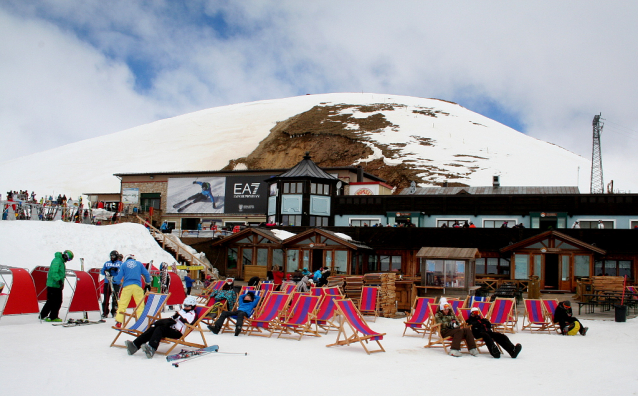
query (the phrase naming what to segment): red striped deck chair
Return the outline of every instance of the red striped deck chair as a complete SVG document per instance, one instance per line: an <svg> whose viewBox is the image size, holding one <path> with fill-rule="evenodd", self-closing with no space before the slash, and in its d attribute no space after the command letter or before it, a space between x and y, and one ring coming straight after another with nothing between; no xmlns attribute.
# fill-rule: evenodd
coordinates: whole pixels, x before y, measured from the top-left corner
<svg viewBox="0 0 638 396"><path fill-rule="evenodd" d="M221 333L230 332L234 333L236 326L236 316L228 316L221 329ZM250 291L256 292L256 286L242 286L235 302L233 306L230 310L237 310L239 303L239 297ZM246 332L246 328L242 328L242 333ZM214 324L212 320L210 324ZM220 313L224 311L220 311Z"/></svg>
<svg viewBox="0 0 638 396"><path fill-rule="evenodd" d="M543 307L547 320L550 325L549 327L559 333L561 332L559 324L553 322L554 313L558 305L558 299L544 299L540 301L542 301Z"/></svg>
<svg viewBox="0 0 638 396"><path fill-rule="evenodd" d="M260 295L263 292L274 291L274 283L270 282L260 282L258 290L260 291Z"/></svg>
<svg viewBox="0 0 638 396"><path fill-rule="evenodd" d="M279 333L278 338L282 337L283 335L296 337L298 334L298 341L305 335L310 335L320 337L316 323L315 323L313 331L313 325L312 318L316 317L316 313L321 297L315 296L308 294L301 294L294 305L292 307L287 317L279 323L280 332Z"/></svg>
<svg viewBox="0 0 638 396"><path fill-rule="evenodd" d="M311 295L319 297L323 297L325 295L324 288L320 287L312 287L310 290Z"/></svg>
<svg viewBox="0 0 638 396"><path fill-rule="evenodd" d="M339 326L334 323L333 319L335 315L336 311L336 306L334 301L337 299L342 299L342 296L333 294L328 294L326 293L321 300L320 304L318 308L316 316L311 320L319 327L325 330L326 334L331 330L338 330ZM330 289L339 289L337 288L326 288L323 290Z"/></svg>
<svg viewBox="0 0 638 396"><path fill-rule="evenodd" d="M476 307L480 309L482 317L487 317L491 308L492 304L493 303L487 302L475 301L474 303L473 301L471 308Z"/></svg>
<svg viewBox="0 0 638 396"><path fill-rule="evenodd" d="M111 327L117 331L117 334L110 346L123 347L126 345L117 345L115 344L121 334L127 334L136 337L140 335L144 332L151 326L153 322L160 319L162 310L168 300L170 293L166 294L151 293L147 292L141 302L145 302L144 308L138 318L137 313L137 308L130 314L126 312L123 313L124 317L125 318L121 328Z"/></svg>
<svg viewBox="0 0 638 396"><path fill-rule="evenodd" d="M335 287L322 287L324 295L329 295L337 297L341 297L341 299L343 299L343 295L340 288L337 286L333 286Z"/></svg>
<svg viewBox="0 0 638 396"><path fill-rule="evenodd" d="M429 333L428 343L424 346L425 348L442 347L445 352L449 354L448 348L452 345L452 337L443 337L441 333L441 324L435 322L434 317L438 309L438 305L434 304L429 304L430 310L432 317L432 323L431 330ZM462 340L461 345L467 347L465 340ZM456 312L455 313L461 322L461 320ZM450 302L450 299L447 301Z"/></svg>
<svg viewBox="0 0 638 396"><path fill-rule="evenodd" d="M428 330L429 320L430 317L429 312L429 304L435 304L435 298L429 297L417 297L412 308L410 318L405 322L405 328L403 334L404 337L408 328L412 330L418 334L422 334L421 337L424 337Z"/></svg>
<svg viewBox="0 0 638 396"><path fill-rule="evenodd" d="M246 319L245 322L247 329L247 334L260 336L269 337L278 329L277 324L279 316L286 306L291 295L280 293L272 292L267 295L265 303L261 307L259 311L254 315L254 319ZM269 333L264 335L262 329Z"/></svg>
<svg viewBox="0 0 638 396"><path fill-rule="evenodd" d="M459 313L459 309L463 307L465 302L465 300L455 299L448 299L448 303L450 304L452 309L458 317Z"/></svg>
<svg viewBox="0 0 638 396"><path fill-rule="evenodd" d="M287 305L279 316L280 319L285 319L283 318L287 317L291 310L296 304L300 297L304 295L311 295L310 292L294 292L290 294L290 298Z"/></svg>
<svg viewBox="0 0 638 396"><path fill-rule="evenodd" d="M201 322L213 307L199 305L195 307L196 319L192 325L188 324L185 325L186 327L181 337L177 339L169 338L162 338L161 343L170 345L169 349L164 352L157 351L156 353L163 355L168 355L176 346L181 345L196 348L204 348L208 346L201 326ZM201 343L186 340L189 335L198 333L201 338Z"/></svg>
<svg viewBox="0 0 638 396"><path fill-rule="evenodd" d="M359 310L362 315L374 316L374 323L379 315L380 307L378 296L379 287L364 286L362 289L361 297L359 305Z"/></svg>
<svg viewBox="0 0 638 396"><path fill-rule="evenodd" d="M375 332L369 328L365 320L350 298L349 299L335 300L336 307L340 320L340 326L336 342L326 347L349 345L353 343L359 342L362 346L368 355L377 352L386 352L379 341L382 340L385 333L379 333ZM376 341L380 349L376 350L369 350L365 345L370 341ZM345 325L347 324L352 332L351 336L346 336Z"/></svg>
<svg viewBox="0 0 638 396"><path fill-rule="evenodd" d="M287 283L282 283L280 290L285 293L288 294L292 293L295 289L296 288L296 284L293 282L285 282Z"/></svg>
<svg viewBox="0 0 638 396"><path fill-rule="evenodd" d="M528 329L532 332L546 332L550 335L550 322L548 322L544 310L542 301L539 299L524 299L525 313L522 322L522 331Z"/></svg>
<svg viewBox="0 0 638 396"><path fill-rule="evenodd" d="M497 297L493 303L487 318L492 323L493 331L507 332L512 333L516 333L516 327L517 319L515 315L516 303L514 298L501 298Z"/></svg>
<svg viewBox="0 0 638 396"><path fill-rule="evenodd" d="M489 301L489 297L472 296L468 296L465 303L463 307L466 308L471 308L475 302L487 302Z"/></svg>
<svg viewBox="0 0 638 396"><path fill-rule="evenodd" d="M464 325L467 325L467 321L471 314L471 309L473 308L459 308L459 314L457 315ZM481 353L481 347L486 346L486 345L485 341L481 338L475 338L476 346L477 346L477 350ZM499 349L502 354L503 352L499 344L495 343ZM486 317L483 315L482 311L479 311L479 315L482 317ZM487 352L489 353L489 349Z"/></svg>

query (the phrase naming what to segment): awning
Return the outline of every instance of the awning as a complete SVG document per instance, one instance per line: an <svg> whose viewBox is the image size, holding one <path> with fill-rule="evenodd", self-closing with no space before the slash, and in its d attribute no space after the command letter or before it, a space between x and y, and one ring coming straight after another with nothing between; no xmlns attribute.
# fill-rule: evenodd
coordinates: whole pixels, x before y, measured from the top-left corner
<svg viewBox="0 0 638 396"><path fill-rule="evenodd" d="M422 247L416 255L417 258L436 259L465 260L472 260L480 257L480 254L477 248L455 248L433 247Z"/></svg>

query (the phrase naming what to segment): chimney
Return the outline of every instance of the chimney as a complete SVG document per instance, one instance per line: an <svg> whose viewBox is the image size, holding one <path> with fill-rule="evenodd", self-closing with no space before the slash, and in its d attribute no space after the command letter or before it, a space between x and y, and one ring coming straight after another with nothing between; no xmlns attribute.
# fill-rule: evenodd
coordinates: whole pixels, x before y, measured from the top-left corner
<svg viewBox="0 0 638 396"><path fill-rule="evenodd" d="M446 179L443 183L442 187L448 187L448 182Z"/></svg>
<svg viewBox="0 0 638 396"><path fill-rule="evenodd" d="M493 187L496 188L500 187L500 177L499 175L495 175L494 177L493 175Z"/></svg>
<svg viewBox="0 0 638 396"><path fill-rule="evenodd" d="M358 166L357 169L357 182L363 182L363 174L364 172L362 167L360 166Z"/></svg>

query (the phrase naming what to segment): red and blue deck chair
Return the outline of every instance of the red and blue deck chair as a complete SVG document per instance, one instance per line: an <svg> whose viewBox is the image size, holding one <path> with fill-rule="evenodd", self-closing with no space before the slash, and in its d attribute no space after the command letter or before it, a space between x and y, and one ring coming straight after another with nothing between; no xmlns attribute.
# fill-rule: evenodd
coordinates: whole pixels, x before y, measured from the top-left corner
<svg viewBox="0 0 638 396"><path fill-rule="evenodd" d="M316 321L313 329L313 325L312 318L316 317L316 311L322 297L314 296L307 294L301 294L291 309L287 317L278 323L280 331L278 337L279 338L283 336L283 335L296 337L298 334L298 341L305 335L310 335L320 337L316 323Z"/></svg>
<svg viewBox="0 0 638 396"><path fill-rule="evenodd" d="M296 288L296 284L293 282L285 282L287 283L282 283L280 290L285 293L288 294L292 293L295 289Z"/></svg>
<svg viewBox="0 0 638 396"><path fill-rule="evenodd" d="M517 319L515 311L516 311L516 303L514 298L501 298L497 297L493 303L487 318L492 324L492 330L496 331L514 333L516 332L516 327Z"/></svg>
<svg viewBox="0 0 638 396"><path fill-rule="evenodd" d="M359 342L362 346L368 355L377 352L386 352L379 341L382 340L385 333L377 333L370 329L362 315L350 299L343 299L341 300L335 300L336 307L340 320L339 332L335 343L327 345L327 347L349 345L353 343ZM380 349L376 350L369 350L365 345L370 341L375 341L378 345ZM345 328L347 323L353 335L347 336Z"/></svg>
<svg viewBox="0 0 638 396"><path fill-rule="evenodd" d="M359 310L362 315L374 316L374 323L379 315L380 307L378 295L379 287L363 286L359 306Z"/></svg>
<svg viewBox="0 0 638 396"><path fill-rule="evenodd" d="M429 321L430 317L429 312L429 304L434 304L437 298L429 297L417 297L412 308L411 315L409 319L405 323L405 328L403 334L404 337L408 328L412 330L418 334L422 334L423 338L429 329Z"/></svg>
<svg viewBox="0 0 638 396"><path fill-rule="evenodd" d="M320 287L312 287L310 290L311 295L319 297L323 297L325 294L324 288Z"/></svg>
<svg viewBox="0 0 638 396"><path fill-rule="evenodd" d="M270 291L274 291L274 287L275 287L274 283L270 282L262 282L259 284L259 288L260 294L265 293Z"/></svg>
<svg viewBox="0 0 638 396"><path fill-rule="evenodd" d="M322 298L315 317L312 320L317 326L322 328L327 333L331 330L338 330L339 326L332 322L336 312L336 306L334 301L343 297L339 294L330 294L326 293ZM332 289L337 289L337 293L339 293L338 288L326 288L323 290Z"/></svg>
<svg viewBox="0 0 638 396"><path fill-rule="evenodd" d="M288 316L288 315L290 311L295 305L301 296L306 295L311 295L310 292L294 292L290 294L290 298L288 301L288 303L285 308L282 312L278 318L283 319Z"/></svg>
<svg viewBox="0 0 638 396"><path fill-rule="evenodd" d="M554 330L558 333L562 333L560 327L558 323L554 323L554 313L558 305L558 299L543 299L542 302L546 318L550 324L549 328Z"/></svg>
<svg viewBox="0 0 638 396"><path fill-rule="evenodd" d="M284 311L290 297L290 295L274 292L267 293L266 300L259 310L254 316L254 319L246 319L245 321L247 328L247 334L252 335L268 337L271 337L274 331L278 329L277 325L280 315ZM262 329L269 333L264 335Z"/></svg>
<svg viewBox="0 0 638 396"><path fill-rule="evenodd" d="M468 296L465 303L463 307L466 308L471 308L475 302L487 302L489 301L489 297L477 296Z"/></svg>
<svg viewBox="0 0 638 396"><path fill-rule="evenodd" d="M201 326L201 322L208 314L213 307L197 305L195 308L196 317L193 325L186 323L183 334L178 338L164 338L160 341L163 345L165 343L170 345L169 349L164 352L157 351L158 354L163 355L168 355L173 349L179 345L196 348L206 348L208 345ZM201 338L201 342L188 341L187 337L192 334L198 334Z"/></svg>
<svg viewBox="0 0 638 396"><path fill-rule="evenodd" d="M465 300L453 299L448 299L448 303L450 304L453 311L458 317L459 314L459 309L463 307L465 303Z"/></svg>
<svg viewBox="0 0 638 396"><path fill-rule="evenodd" d="M492 306L492 303L488 302L475 301L470 308L476 307L477 308L481 311L481 315L486 318Z"/></svg>
<svg viewBox="0 0 638 396"><path fill-rule="evenodd" d="M525 315L522 321L522 331L528 329L532 332L546 332L550 335L550 326L552 323L548 321L544 311L542 300L538 299L524 299Z"/></svg>
<svg viewBox="0 0 638 396"><path fill-rule="evenodd" d="M117 334L110 346L123 347L126 345L117 345L115 344L121 334L126 334L137 337L146 331L155 321L160 319L162 310L169 298L170 294L160 294L147 292L144 297L140 302L145 304L141 313L137 317L137 308L130 314L126 312L123 313L124 317L125 318L121 328L111 327L117 331Z"/></svg>

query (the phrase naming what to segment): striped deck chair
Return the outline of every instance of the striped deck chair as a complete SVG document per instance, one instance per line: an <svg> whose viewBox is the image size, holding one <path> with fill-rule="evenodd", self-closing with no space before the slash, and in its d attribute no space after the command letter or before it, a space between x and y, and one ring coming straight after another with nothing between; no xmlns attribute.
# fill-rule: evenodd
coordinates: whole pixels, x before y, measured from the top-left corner
<svg viewBox="0 0 638 396"><path fill-rule="evenodd" d="M404 337L408 328L412 330L418 334L422 334L421 337L424 337L428 330L430 325L429 320L430 317L429 312L429 304L435 304L435 298L431 297L417 297L412 308L410 318L405 322L405 328L403 334Z"/></svg>
<svg viewBox="0 0 638 396"><path fill-rule="evenodd" d="M550 335L550 322L548 322L543 307L542 300L538 299L524 299L525 313L522 322L522 331L528 329L532 332L546 332Z"/></svg>
<svg viewBox="0 0 638 396"><path fill-rule="evenodd" d="M469 308L473 307L474 302L487 302L489 301L489 297L469 296L468 296L465 303L463 307L465 308Z"/></svg>
<svg viewBox="0 0 638 396"><path fill-rule="evenodd" d="M274 283L270 282L261 282L259 285L258 290L261 292L259 293L265 292L263 293L270 291L274 291L274 287L275 287Z"/></svg>
<svg viewBox="0 0 638 396"><path fill-rule="evenodd" d="M558 305L558 299L543 299L542 302L545 315L547 319L548 323L550 323L549 328L554 330L560 334L561 332L560 327L558 323L554 323L554 313Z"/></svg>
<svg viewBox="0 0 638 396"><path fill-rule="evenodd" d="M279 316L286 306L290 297L290 295L275 292L267 293L266 300L258 312L254 315L254 319L245 319L245 324L248 335L254 335L267 337L271 337L274 331L278 330L278 324ZM264 335L262 329L269 333Z"/></svg>
<svg viewBox="0 0 638 396"><path fill-rule="evenodd" d="M196 319L193 325L187 324L184 332L181 337L177 339L169 338L162 338L161 343L170 345L169 349L164 352L157 351L156 353L163 355L169 355L172 350L179 345L197 348L204 348L208 346L201 326L201 322L213 307L199 305L195 307ZM187 336L197 333L201 336L202 343L198 343L186 340Z"/></svg>
<svg viewBox="0 0 638 396"><path fill-rule="evenodd" d="M296 288L296 284L293 282L287 282L282 284L279 290L285 293L288 294L292 293L295 289Z"/></svg>
<svg viewBox="0 0 638 396"><path fill-rule="evenodd" d="M448 299L448 303L450 304L452 309L458 317L459 313L459 309L463 307L465 302L465 300L455 299Z"/></svg>
<svg viewBox="0 0 638 396"><path fill-rule="evenodd" d="M459 308L459 314L457 315L463 324L467 326L467 321L471 314L471 308ZM481 354L481 347L486 346L487 348L485 341L481 338L475 338L476 345L478 350ZM495 343L499 349L502 355L503 351L498 343ZM480 310L478 314L482 317L486 317ZM489 349L487 352L489 353Z"/></svg>
<svg viewBox="0 0 638 396"><path fill-rule="evenodd" d="M279 333L278 338L282 337L283 335L296 337L298 334L298 341L305 335L310 335L320 337L317 326L315 322L313 331L313 325L312 318L316 316L316 311L320 303L321 297L315 296L308 294L301 294L291 309L288 316L279 323L280 332Z"/></svg>
<svg viewBox="0 0 638 396"><path fill-rule="evenodd" d="M322 328L327 333L331 330L338 330L339 326L332 322L336 312L336 306L334 302L336 299L340 299L344 298L340 295L332 294L326 294L322 298L315 317L311 319L317 326ZM323 290L330 289L339 289L337 288L326 288Z"/></svg>
<svg viewBox="0 0 638 396"><path fill-rule="evenodd" d="M339 332L335 343L327 345L327 347L349 345L353 343L359 342L362 346L368 355L377 352L386 352L379 341L382 340L385 333L379 333L375 332L369 328L361 313L360 313L351 299L343 299L339 300L335 300L336 307L340 320ZM380 349L376 350L368 350L366 344L370 341L376 341ZM348 324L353 334L348 337L345 330L345 324Z"/></svg>
<svg viewBox="0 0 638 396"><path fill-rule="evenodd" d="M359 304L359 312L363 315L375 316L373 321L374 323L379 315L380 307L378 295L379 287L363 286L361 296Z"/></svg>
<svg viewBox="0 0 638 396"><path fill-rule="evenodd" d="M329 295L337 297L341 297L341 299L343 299L343 295L340 288L341 287L335 286L331 287L322 287L324 295Z"/></svg>
<svg viewBox="0 0 638 396"><path fill-rule="evenodd" d="M319 297L323 297L325 294L324 288L320 287L312 287L310 290L311 295Z"/></svg>
<svg viewBox="0 0 638 396"><path fill-rule="evenodd" d="M284 309L279 315L279 319L283 319L287 317L291 311L292 307L294 307L301 296L306 295L311 295L310 292L294 292L290 294L290 298L288 301L288 303Z"/></svg>
<svg viewBox="0 0 638 396"><path fill-rule="evenodd" d="M424 346L425 348L442 347L448 355L449 353L448 349L452 343L452 337L443 337L441 333L441 323L435 323L434 316L436 313L439 305L433 304L429 304L430 310L432 317L432 322L431 331L429 332L428 343ZM462 340L461 345L467 347L465 340ZM460 322L461 320L456 312L455 313ZM450 302L450 299L447 300Z"/></svg>
<svg viewBox="0 0 638 396"><path fill-rule="evenodd" d="M516 310L516 305L515 298L501 298L497 297L492 304L492 307L487 317L492 324L492 330L495 331L515 333L517 321L515 310Z"/></svg>
<svg viewBox="0 0 638 396"><path fill-rule="evenodd" d="M147 292L141 302L145 302L144 308L138 318L137 313L137 308L130 314L126 312L123 313L125 319L121 328L111 327L118 332L115 338L112 342L110 346L123 347L126 345L116 345L116 342L121 334L127 334L136 337L140 335L150 327L153 322L160 319L162 310L168 300L170 293L166 294L151 293Z"/></svg>
<svg viewBox="0 0 638 396"><path fill-rule="evenodd" d="M471 308L476 307L480 310L483 317L487 317L492 306L492 303L488 302L475 301L472 305Z"/></svg>
<svg viewBox="0 0 638 396"><path fill-rule="evenodd" d="M230 332L234 333L234 330L236 325L236 321L237 317L235 316L229 316L221 327L221 333ZM239 297L250 291L253 291L257 294L255 286L242 286L233 306L233 307L223 310L231 310L233 311L238 309L239 303ZM212 325L215 321L211 321L211 323L206 323ZM242 329L242 332L245 333L245 329ZM220 315L224 311L220 311Z"/></svg>

